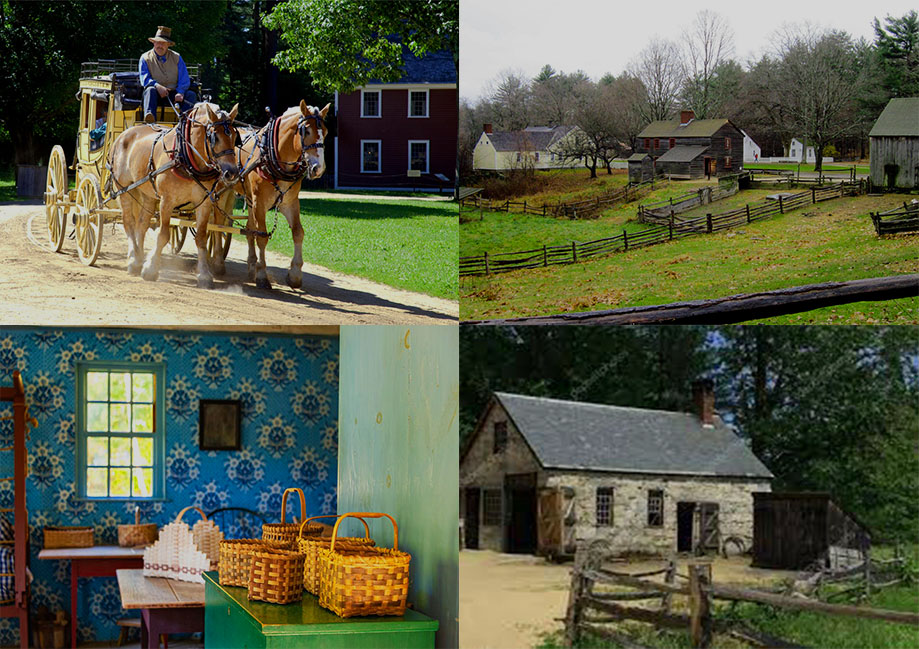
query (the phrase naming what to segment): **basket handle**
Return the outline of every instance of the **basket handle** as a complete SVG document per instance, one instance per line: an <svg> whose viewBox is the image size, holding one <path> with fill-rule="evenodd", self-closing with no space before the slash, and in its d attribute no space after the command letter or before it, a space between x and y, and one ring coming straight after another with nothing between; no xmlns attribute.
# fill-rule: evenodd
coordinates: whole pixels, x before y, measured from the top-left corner
<svg viewBox="0 0 919 649"><path fill-rule="evenodd" d="M393 549L398 551L398 527L393 517L385 513L351 512L340 515L333 528L332 539L329 550L334 552L338 528L342 521L349 517L362 519L367 518L379 518L386 517L392 522L394 533Z"/></svg>
<svg viewBox="0 0 919 649"><path fill-rule="evenodd" d="M323 518L338 518L338 515L322 515L318 516L314 516L304 520L300 527L300 531L297 538L302 538L302 534L304 527L306 523L312 520ZM369 538L369 527L365 520L358 518L363 524L365 528L365 538Z"/></svg>
<svg viewBox="0 0 919 649"><path fill-rule="evenodd" d="M305 519L306 509L305 497L302 489L294 487L292 488L288 488L283 492L281 508L281 524L285 523L287 494L290 492L294 492L299 495L301 508L301 520Z"/></svg>
<svg viewBox="0 0 919 649"><path fill-rule="evenodd" d="M135 506L135 525L139 525L140 523L140 511L139 506Z"/></svg>
<svg viewBox="0 0 919 649"><path fill-rule="evenodd" d="M206 514L197 506L192 505L184 508L178 513L175 519L175 522L180 522L185 512L191 509L196 510L201 516L202 520L208 520ZM139 517L139 511L138 514Z"/></svg>

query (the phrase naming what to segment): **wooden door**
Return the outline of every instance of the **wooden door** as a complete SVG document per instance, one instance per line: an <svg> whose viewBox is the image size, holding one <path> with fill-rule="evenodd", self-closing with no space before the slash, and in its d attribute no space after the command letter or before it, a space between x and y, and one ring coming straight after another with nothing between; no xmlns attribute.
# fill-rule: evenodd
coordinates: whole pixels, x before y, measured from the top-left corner
<svg viewBox="0 0 919 649"><path fill-rule="evenodd" d="M479 549L479 517L481 492L479 488L465 488L465 495L464 544L467 549Z"/></svg>
<svg viewBox="0 0 919 649"><path fill-rule="evenodd" d="M700 503L700 546L703 551L711 550L720 551L719 505L717 503Z"/></svg>
<svg viewBox="0 0 919 649"><path fill-rule="evenodd" d="M538 553L547 556L560 554L563 540L562 498L561 490L557 488L543 488L538 491L537 508Z"/></svg>

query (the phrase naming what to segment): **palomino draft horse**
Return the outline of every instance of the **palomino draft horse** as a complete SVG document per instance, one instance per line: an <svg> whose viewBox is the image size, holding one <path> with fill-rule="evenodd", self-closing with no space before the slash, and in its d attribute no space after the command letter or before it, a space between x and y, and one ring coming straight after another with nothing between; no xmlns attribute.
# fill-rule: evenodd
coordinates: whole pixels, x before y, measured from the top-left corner
<svg viewBox="0 0 919 649"><path fill-rule="evenodd" d="M284 214L291 229L295 251L286 278L287 284L294 289L302 285L302 248L303 232L298 195L303 179L314 180L322 176L325 170L324 151L324 139L328 132L324 121L330 108L328 104L321 110L302 101L299 106L290 107L279 117L273 117L268 124L257 131L253 129L239 129L242 140L238 163L243 175L235 191L244 196L248 207L247 237L249 246L248 265L249 278L260 288L272 288L266 270L265 251L269 234L266 228L266 212L276 206ZM258 258L255 251L256 239L259 247Z"/></svg>
<svg viewBox="0 0 919 649"><path fill-rule="evenodd" d="M197 281L199 287L212 288L213 282L207 254L207 224L212 215L215 223L223 224L224 214L217 209L220 190L232 196L231 186L236 183L239 175L235 154L237 133L233 123L238 111L238 104L228 113L213 104L202 102L180 117L178 124L167 131L144 125L137 125L126 131L114 142L111 163L113 187L120 191L147 177L149 181L119 195L128 242L128 272L133 275L140 274L146 280L154 281L158 278L161 253L170 236L170 219L175 207L192 205L196 213ZM158 198L160 221L156 243L144 263L144 240ZM213 261L216 274L223 274L223 257L218 254Z"/></svg>

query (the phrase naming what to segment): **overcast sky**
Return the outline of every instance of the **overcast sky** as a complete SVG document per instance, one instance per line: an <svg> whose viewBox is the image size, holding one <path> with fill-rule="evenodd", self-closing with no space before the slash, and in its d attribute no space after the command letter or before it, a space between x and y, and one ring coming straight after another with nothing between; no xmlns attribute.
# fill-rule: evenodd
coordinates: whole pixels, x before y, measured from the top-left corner
<svg viewBox="0 0 919 649"><path fill-rule="evenodd" d="M608 71L618 75L654 35L677 41L699 11L706 9L719 13L729 21L735 36L735 58L743 63L769 49L771 36L785 24L810 23L823 27L845 30L855 37L873 40L873 18L898 17L917 6L916 0L884 0L878 3L843 0L769 0L763 3L752 0L707 0L701 3L670 0L654 1L589 0L460 0L460 96L474 101L484 94L487 84L505 70L517 70L532 78L547 63L564 73L582 69L595 81Z"/></svg>

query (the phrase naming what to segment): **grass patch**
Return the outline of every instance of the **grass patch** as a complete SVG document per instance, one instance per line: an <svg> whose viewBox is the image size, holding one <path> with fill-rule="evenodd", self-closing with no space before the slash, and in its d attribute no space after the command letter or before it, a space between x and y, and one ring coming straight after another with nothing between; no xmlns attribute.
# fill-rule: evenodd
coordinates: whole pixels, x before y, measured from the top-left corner
<svg viewBox="0 0 919 649"><path fill-rule="evenodd" d="M798 164L794 163L744 163L744 170L758 169L773 170L798 171L799 167L801 172L815 172L815 164L811 163ZM831 163L823 165L823 173L849 172L854 165L857 174L870 174L870 169L869 165L848 164Z"/></svg>
<svg viewBox="0 0 919 649"><path fill-rule="evenodd" d="M301 222L304 229L303 260L341 272L356 275L391 286L453 300L457 299L457 210L456 203L408 200L376 202L369 198L365 201L350 199L309 199L301 201ZM294 255L291 232L285 218L279 212L277 228L268 244L268 249L290 256ZM233 246L246 246L245 237L237 236ZM270 232L275 216L269 211L266 224ZM236 210L236 214L245 214L244 210Z"/></svg>
<svg viewBox="0 0 919 649"><path fill-rule="evenodd" d="M878 239L867 212L889 209L902 202L902 197L891 195L836 199L810 206L771 219L713 235L701 235L575 264L509 273L496 276L463 278L460 284L461 319L486 319L659 304L692 299L703 299L829 281L839 281L919 272L915 234ZM878 323L916 323L919 319L916 299L862 303L771 319L767 322L874 324Z"/></svg>
<svg viewBox="0 0 919 649"><path fill-rule="evenodd" d="M0 202L10 202L28 200L17 196L15 172L14 168L10 167L0 167Z"/></svg>

